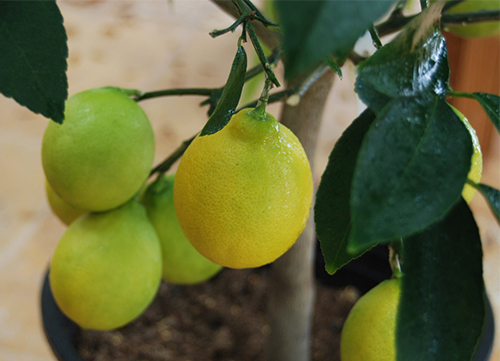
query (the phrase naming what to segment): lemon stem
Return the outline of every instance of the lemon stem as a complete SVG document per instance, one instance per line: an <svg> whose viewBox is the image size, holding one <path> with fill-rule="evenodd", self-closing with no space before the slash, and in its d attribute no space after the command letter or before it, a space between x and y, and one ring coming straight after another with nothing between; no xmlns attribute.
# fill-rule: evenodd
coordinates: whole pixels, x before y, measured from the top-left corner
<svg viewBox="0 0 500 361"><path fill-rule="evenodd" d="M273 84L272 80L268 77L266 76L265 84L262 92L260 96L255 109L254 108L254 113L260 117L265 117L266 109L269 100L269 96L270 88L271 90Z"/></svg>
<svg viewBox="0 0 500 361"><path fill-rule="evenodd" d="M399 240L399 241L391 243L389 247L389 263L393 274L393 278L398 278L402 277L403 274L401 266L400 257L400 252L402 248L402 240Z"/></svg>

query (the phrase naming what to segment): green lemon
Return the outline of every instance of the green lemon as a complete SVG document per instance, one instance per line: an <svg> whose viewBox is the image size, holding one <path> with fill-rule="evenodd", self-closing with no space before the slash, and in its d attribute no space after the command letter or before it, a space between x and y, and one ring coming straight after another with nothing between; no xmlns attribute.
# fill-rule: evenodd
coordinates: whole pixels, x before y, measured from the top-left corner
<svg viewBox="0 0 500 361"><path fill-rule="evenodd" d="M469 132L470 133L473 145L473 154L471 160L471 167L467 177L472 181L476 183L480 182L482 174L482 165L483 167L482 154L478 138L474 129L471 125L468 120L459 110L454 107L450 105L450 106L462 121ZM466 184L462 192L462 196L468 204L469 204L476 193L477 189L470 185Z"/></svg>
<svg viewBox="0 0 500 361"><path fill-rule="evenodd" d="M144 195L142 200L147 210L148 216L156 230L159 237L162 248L163 260L163 279L169 282L180 284L196 284L207 280L222 270L221 266L207 259L198 252L185 237L179 224L175 213L173 201L174 175L170 175L161 177L150 185Z"/></svg>
<svg viewBox="0 0 500 361"><path fill-rule="evenodd" d="M46 180L45 185L46 194L48 201L49 205L52 211L64 224L68 225L72 223L75 219L88 212L85 210L79 209L74 207L56 194L48 182Z"/></svg>
<svg viewBox="0 0 500 361"><path fill-rule="evenodd" d="M342 332L340 349L342 361L394 361L396 356L395 349L395 336L397 309L398 308L401 284L401 279L394 278L382 282L360 298L351 310L344 324Z"/></svg>
<svg viewBox="0 0 500 361"><path fill-rule="evenodd" d="M151 302L156 294L161 278L162 261L160 244L155 231L148 218L144 207L133 200L111 211L100 213L88 213L74 221L68 228L59 242L52 259L49 274L51 289L57 304L66 315L84 329L107 330L118 328L130 322L140 315Z"/></svg>
<svg viewBox="0 0 500 361"><path fill-rule="evenodd" d="M215 263L232 268L247 268L258 267L272 262L286 252L295 242L305 227L312 201L313 187L311 171L305 151L295 135L268 113L262 114L259 110L245 109L234 115L223 129L214 134L196 137L185 152L178 167L174 188L174 204L177 217L185 235L197 250Z"/></svg>
<svg viewBox="0 0 500 361"><path fill-rule="evenodd" d="M155 145L153 130L145 113L132 99L118 89L112 88L99 88L81 92L70 97L66 103L65 119L62 125L51 121L46 128L42 144L42 163L47 180L58 195L76 208L94 211L103 211L115 208L129 200L136 194L148 176L153 162Z"/></svg>
<svg viewBox="0 0 500 361"><path fill-rule="evenodd" d="M500 34L500 23L497 21L490 21L486 22L479 22L479 23L455 26L450 26L446 27L446 30L461 37L468 38L474 38L494 36ZM467 13L483 10L496 10L500 9L500 2L497 0L466 0L449 9L447 12L448 14Z"/></svg>

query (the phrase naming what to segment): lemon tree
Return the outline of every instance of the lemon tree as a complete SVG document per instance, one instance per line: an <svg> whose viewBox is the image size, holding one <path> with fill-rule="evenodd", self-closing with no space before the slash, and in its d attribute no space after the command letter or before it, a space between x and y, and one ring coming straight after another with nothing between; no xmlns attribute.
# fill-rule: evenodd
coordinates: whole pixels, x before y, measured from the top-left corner
<svg viewBox="0 0 500 361"><path fill-rule="evenodd" d="M188 148L182 158L177 171L174 189L174 205L179 222L187 238L202 255L223 266L233 268L247 268L261 266L272 262L288 250L295 242L306 224L312 199L312 178L308 160L296 136L269 114L252 109L245 109L234 115L222 130L214 134L197 137Z"/></svg>
<svg viewBox="0 0 500 361"><path fill-rule="evenodd" d="M68 228L59 242L51 261L49 277L52 292L59 307L68 317L85 329L108 330L120 327L130 322L140 315L154 298L161 279L162 265L161 246L155 231L148 219L145 209L135 201L131 201L112 211L100 213L88 213L75 221Z"/></svg>
<svg viewBox="0 0 500 361"><path fill-rule="evenodd" d="M133 197L148 177L153 162L155 145L153 130L145 113L131 98L116 88L100 88L83 91L70 97L66 103L65 120L62 125L51 121L48 125L42 141L42 162L45 174L50 185L60 197L76 208L94 211L103 211L118 207Z"/></svg>
<svg viewBox="0 0 500 361"><path fill-rule="evenodd" d="M341 344L340 349L342 361L392 361L396 360L396 324L401 284L401 279L397 278L384 281L369 291L358 300L351 310L343 326L341 337Z"/></svg>
<svg viewBox="0 0 500 361"><path fill-rule="evenodd" d="M42 164L50 186L63 203L89 212L72 222L56 250L51 267L52 290L61 309L83 327L103 329L119 327L137 316L153 296L161 275L162 253L156 231L167 239L166 223L147 218L142 207L130 201L151 174L164 173L182 156L174 187L174 206L182 232L198 251L213 262L232 268L259 267L289 253L273 265L269 303L270 314L269 357L273 360L301 361L308 359L313 291L311 284L311 232L305 232L298 247L291 247L304 227L312 200L311 172L303 148L314 153L322 111L334 71L342 78L342 66L347 63L356 69L354 90L366 108L345 130L333 148L318 187L314 209L316 229L327 269L331 274L376 245L387 244L402 260L403 271L394 340L375 357L394 357L398 360L470 361L481 333L484 317L481 239L468 202L472 187L480 190L500 223L500 191L479 182L479 148L474 146L475 136L447 102L448 97L467 97L479 102L496 129L500 131L499 95L450 89L447 45L439 27L467 31L473 37L489 35L498 29L499 10L481 10L486 2L467 0L452 8L441 2L420 1L421 10L407 16L404 1L272 1L279 24L272 23L250 0L213 2L236 19L231 25L209 33L213 37L242 30L228 80L218 88L187 88L150 91L109 88L87 90L67 100L66 61L66 36L61 14L55 2L0 2L0 93L51 119L42 143ZM199 135L186 141L152 170L154 139L148 120L137 101L171 95L196 95L205 97L209 119ZM262 97L248 104L239 104L244 83L264 72L266 78ZM375 47L373 55L357 54L357 40L368 32ZM264 112L264 103L285 100L280 122ZM247 69L244 41L252 44L260 65ZM371 324L387 331L389 323L381 317ZM381 285L386 298L396 293ZM262 42L273 52L266 58ZM284 67L273 67L279 58ZM296 137L283 124L289 125Z"/></svg>
<svg viewBox="0 0 500 361"><path fill-rule="evenodd" d="M166 281L178 284L196 284L205 281L209 279L222 270L221 266L207 259L198 252L185 237L177 219L174 208L173 198L174 180L176 175L171 175L161 177L150 185L142 196L142 202L145 206L148 216L156 230L161 244L163 258L162 277Z"/></svg>

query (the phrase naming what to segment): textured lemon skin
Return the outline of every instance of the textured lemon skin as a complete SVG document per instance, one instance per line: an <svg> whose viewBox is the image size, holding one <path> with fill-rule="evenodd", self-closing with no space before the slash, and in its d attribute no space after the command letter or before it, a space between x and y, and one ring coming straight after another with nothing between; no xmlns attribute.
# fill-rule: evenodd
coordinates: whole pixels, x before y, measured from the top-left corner
<svg viewBox="0 0 500 361"><path fill-rule="evenodd" d="M76 219L88 211L80 209L74 207L70 204L58 196L54 191L48 182L46 180L45 185L46 194L49 205L52 211L65 225L69 225Z"/></svg>
<svg viewBox="0 0 500 361"><path fill-rule="evenodd" d="M172 174L157 180L148 187L142 198L142 202L145 206L148 216L156 231L161 243L163 259L163 271L162 276L165 281L177 284L197 284L205 281L211 278L222 270L223 267L211 261L199 253L186 238L180 226L175 213L173 201L173 192L175 175Z"/></svg>
<svg viewBox="0 0 500 361"><path fill-rule="evenodd" d="M62 237L52 258L49 276L51 289L57 304L66 315L84 329L107 330L118 328L130 322L141 314L151 302L156 294L161 278L161 270L162 264L160 243L153 227L149 221L143 206L133 200L123 206L108 212L100 213L89 213L79 218L70 225Z"/></svg>
<svg viewBox="0 0 500 361"><path fill-rule="evenodd" d="M216 263L228 268L249 268L258 267L272 262L286 252L295 242L305 226L312 200L313 186L309 163L300 142L292 132L267 113L264 118L257 116L252 109L244 109L232 117L229 123L220 131L214 134L195 138L184 154L177 170L174 188L174 206L180 224L187 238L199 252Z"/></svg>
<svg viewBox="0 0 500 361"><path fill-rule="evenodd" d="M65 119L62 125L50 121L45 131L42 144L42 163L47 180L58 195L76 208L94 211L105 211L119 206L132 198L147 178L153 162L155 145L153 130L146 115L136 103L121 91L111 88L101 88L84 91L74 95L66 102Z"/></svg>
<svg viewBox="0 0 500 361"><path fill-rule="evenodd" d="M450 105L450 106L459 117L462 121L469 132L470 133L473 146L473 154L471 160L471 167L467 177L475 183L479 183L481 179L482 175L482 169L483 165L482 154L478 137L474 129L471 125L468 120L459 110L454 107ZM470 203L477 191L477 189L470 185L466 184L463 189L462 196L467 203Z"/></svg>
<svg viewBox="0 0 500 361"><path fill-rule="evenodd" d="M452 26L446 27L446 30L455 35L465 38L477 38L494 36L500 34L500 22L496 21L490 21L488 22L484 22L459 26ZM500 9L500 2L497 0L467 0L462 2L448 10L447 13L451 14L458 13L467 13L482 10L496 10Z"/></svg>
<svg viewBox="0 0 500 361"><path fill-rule="evenodd" d="M364 295L358 301L351 310L344 324L341 337L341 344L340 348L342 361L395 361L395 335L397 312L399 301L401 279L391 279L382 282Z"/></svg>

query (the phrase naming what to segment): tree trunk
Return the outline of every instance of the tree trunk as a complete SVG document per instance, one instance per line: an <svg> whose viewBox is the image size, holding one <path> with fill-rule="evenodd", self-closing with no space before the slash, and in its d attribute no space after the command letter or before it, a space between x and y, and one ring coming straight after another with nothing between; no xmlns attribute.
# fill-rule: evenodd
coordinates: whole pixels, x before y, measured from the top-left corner
<svg viewBox="0 0 500 361"><path fill-rule="evenodd" d="M288 252L272 264L268 297L268 321L271 330L268 341L267 356L267 361L309 361L311 340L313 307L315 295L314 280L315 233L313 209L311 209L310 216L303 232L295 244ZM303 96L299 104L295 106L285 105L280 119L300 140L307 154L312 170L315 152L322 115L328 95L333 83L334 73L329 70L320 77L308 90ZM268 29L258 22L254 22L255 29L260 39L271 49L279 46L280 40L279 34ZM235 18L239 18L239 11L231 0L210 0Z"/></svg>
<svg viewBox="0 0 500 361"><path fill-rule="evenodd" d="M268 321L271 331L268 341L267 361L310 361L310 351L312 327L312 320L315 296L314 277L315 238L314 216L312 207L306 227L294 246L284 255L274 262L271 269L270 282L268 296ZM281 117L281 122L294 132L301 142L307 154L312 168L319 130L324 107L330 90L333 83L334 75L332 71L328 71L309 89L297 106L285 105Z"/></svg>

